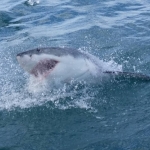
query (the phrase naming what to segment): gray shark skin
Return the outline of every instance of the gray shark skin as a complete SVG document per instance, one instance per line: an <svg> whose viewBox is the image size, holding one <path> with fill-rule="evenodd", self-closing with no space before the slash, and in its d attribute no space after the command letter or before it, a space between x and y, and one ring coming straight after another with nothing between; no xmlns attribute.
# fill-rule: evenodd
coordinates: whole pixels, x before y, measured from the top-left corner
<svg viewBox="0 0 150 150"><path fill-rule="evenodd" d="M150 76L140 73L128 72L122 71L124 72L118 71L106 71L103 73L114 75L121 77L135 79L145 81L150 81Z"/></svg>
<svg viewBox="0 0 150 150"><path fill-rule="evenodd" d="M44 53L45 54L51 54L59 57L67 55L70 55L74 57L83 57L83 54L75 49L67 48L54 47L51 47L47 48L38 48L24 52L17 54L17 56L30 55L35 54L39 55Z"/></svg>
<svg viewBox="0 0 150 150"><path fill-rule="evenodd" d="M130 78L147 81L150 81L150 76L140 73L135 73L118 71L104 70L99 69L99 67L90 56L75 49L68 48L52 47L48 47L46 48L38 48L27 51L17 54L17 59L20 64L24 69L25 70L36 77L38 77L39 73L45 76L45 77L50 76L54 77L53 78L64 75L65 76L67 76L62 79L65 81L72 78L78 78L80 75L83 79L86 75L86 79L90 78L91 75L94 76L98 77L98 74L107 74L124 77L126 78ZM62 71L58 72L58 67ZM72 75L68 73L72 71ZM68 62L66 64L66 62L68 58ZM72 65L71 67L69 66ZM79 68L81 67L82 69Z"/></svg>

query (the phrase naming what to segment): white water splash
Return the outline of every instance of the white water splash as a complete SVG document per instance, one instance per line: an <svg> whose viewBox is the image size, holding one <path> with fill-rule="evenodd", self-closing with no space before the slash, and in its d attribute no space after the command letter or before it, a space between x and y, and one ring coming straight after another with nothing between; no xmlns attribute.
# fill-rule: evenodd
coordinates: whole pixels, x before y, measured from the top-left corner
<svg viewBox="0 0 150 150"><path fill-rule="evenodd" d="M4 70L1 66L0 70L2 71L1 74L1 79L2 87L0 91L0 110L10 110L18 108L22 109L27 108L40 106L45 105L54 105L54 108L62 109L79 108L89 110L94 110L91 103L94 98L94 97L89 95L89 90L91 87L91 85L85 86L85 83L81 83L79 82L75 83L73 80L69 85L64 84L60 86L48 85L50 84L46 80L41 82L37 81L37 79L33 78L28 78L28 76L24 76L19 70L22 70L14 65L12 74L6 70ZM121 65L119 65L112 60L112 61L105 62L93 56L92 57L97 64L101 66L102 70L120 70L122 69ZM8 64L13 64L12 60L9 60ZM2 76L3 74L7 74L7 76ZM78 88L83 85L82 89ZM26 85L24 81L26 77Z"/></svg>
<svg viewBox="0 0 150 150"><path fill-rule="evenodd" d="M28 88L26 86L21 89L18 89L18 91L13 89L13 87L15 83L9 83L5 85L4 85L1 93L0 102L0 110L13 110L17 108L23 109L28 108L35 107L39 106L46 105L50 102L54 105L54 108L63 109L63 110L73 108L89 109L93 109L89 102L87 102L91 99L88 95L88 93L84 92L83 95L79 96L78 95L78 91L76 90L69 90L70 87L65 85L60 89L54 89L52 90L41 87L41 90L39 84L36 88L35 86L30 87L30 89L26 89ZM30 90L30 92L32 91L33 93L29 93L28 90ZM45 91L42 90L46 89L45 90ZM65 100L68 99L67 101Z"/></svg>
<svg viewBox="0 0 150 150"><path fill-rule="evenodd" d="M80 52L85 54L86 55L99 67L102 72L107 71L122 71L123 69L122 70L122 65L118 64L112 59L111 60L106 62L106 61L101 60L95 56L91 54L88 52L84 51L80 49L79 50Z"/></svg>
<svg viewBox="0 0 150 150"><path fill-rule="evenodd" d="M32 6L35 5L39 4L41 2L38 0L28 0L27 3L28 4Z"/></svg>

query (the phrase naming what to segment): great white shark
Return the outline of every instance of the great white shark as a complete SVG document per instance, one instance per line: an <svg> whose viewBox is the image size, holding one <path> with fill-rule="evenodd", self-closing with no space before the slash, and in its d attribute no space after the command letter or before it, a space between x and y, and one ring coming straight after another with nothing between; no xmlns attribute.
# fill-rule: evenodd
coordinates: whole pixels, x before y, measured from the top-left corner
<svg viewBox="0 0 150 150"><path fill-rule="evenodd" d="M135 73L125 72L114 70L107 70L107 68L104 69L98 62L98 58L94 57L91 55L84 52L79 51L79 50L68 48L53 47L50 47L46 48L38 48L30 50L17 54L17 59L19 63L25 71L27 71L30 75L35 77L36 78L48 79L63 82L68 82L72 80L72 79L90 81L96 78L100 78L109 74L117 75L122 76L140 79L145 80L149 80L150 82L150 77L146 75L139 73Z"/></svg>

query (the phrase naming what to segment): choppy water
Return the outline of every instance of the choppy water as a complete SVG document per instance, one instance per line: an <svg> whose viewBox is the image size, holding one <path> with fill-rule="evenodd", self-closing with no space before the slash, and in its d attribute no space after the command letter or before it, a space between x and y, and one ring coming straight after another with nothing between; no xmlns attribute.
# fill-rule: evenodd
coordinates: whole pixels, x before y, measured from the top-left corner
<svg viewBox="0 0 150 150"><path fill-rule="evenodd" d="M108 63L108 67L113 67L117 64L122 67L124 71L139 72L150 75L150 2L147 0L135 0L131 1L127 0L122 1L116 0L99 1L97 0L85 0L81 1L75 0L66 0L62 1L58 0L52 1L45 0L35 1L30 0L28 1L22 0L18 1L12 0L2 0L0 3L0 149L23 150L31 149L40 150L113 150L148 150L150 146L150 82L146 82L134 80L126 79L109 80L100 84L92 85L87 85L84 83L73 83L68 85L64 85L62 89L55 89L51 91L44 91L39 94L29 92L29 77L20 67L16 59L16 54L23 51L33 48L50 46L71 47L81 49L94 55L103 61Z"/></svg>

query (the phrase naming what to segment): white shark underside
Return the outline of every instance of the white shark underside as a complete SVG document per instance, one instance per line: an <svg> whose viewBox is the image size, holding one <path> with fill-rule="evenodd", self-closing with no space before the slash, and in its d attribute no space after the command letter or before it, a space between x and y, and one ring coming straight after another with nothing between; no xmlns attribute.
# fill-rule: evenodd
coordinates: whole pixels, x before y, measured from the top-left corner
<svg viewBox="0 0 150 150"><path fill-rule="evenodd" d="M111 74L130 77L145 80L150 80L149 76L137 73L122 72L121 70L108 70L101 65L100 60L93 56L89 54L72 49L66 48L48 47L50 48L39 48L20 53L17 55L17 59L23 69L36 78L39 78L43 80L47 79L52 81L61 82L69 82L73 79L78 80L92 81L96 78L103 78L101 77L108 75L106 74Z"/></svg>

